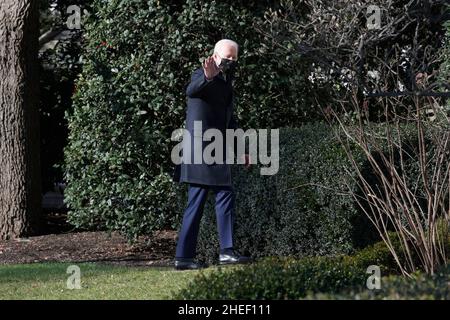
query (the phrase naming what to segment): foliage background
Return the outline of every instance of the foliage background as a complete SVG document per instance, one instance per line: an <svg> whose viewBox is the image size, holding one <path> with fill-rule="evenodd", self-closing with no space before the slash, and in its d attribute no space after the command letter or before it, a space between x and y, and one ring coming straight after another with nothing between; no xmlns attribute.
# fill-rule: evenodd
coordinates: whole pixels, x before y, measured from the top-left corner
<svg viewBox="0 0 450 320"><path fill-rule="evenodd" d="M70 208L69 221L80 228L104 228L121 231L130 238L165 227L174 227L180 213L176 208L177 191L171 181L172 166L169 155L173 144L170 139L173 130L182 126L185 115L185 88L194 69L198 68L202 59L211 54L214 43L222 38L230 38L239 42L241 56L236 85L237 105L237 116L242 127L276 127L290 125L295 126L318 115L312 91L320 95L320 89L307 81L306 63L294 63L295 56L277 54L277 48L254 29L264 23L262 17L268 3L261 1L203 1L199 0L177 1L99 1L93 3L93 13L86 22L83 72L77 79L73 110L66 112L70 132L68 144L65 150L65 178L68 185L65 198Z"/></svg>
<svg viewBox="0 0 450 320"><path fill-rule="evenodd" d="M330 130L316 121L322 118L321 107L333 104L339 97L330 97L330 85L343 88L342 83L310 81L311 71L317 76L332 70L317 71L317 55L302 52L301 40L291 36L296 33L276 14L288 1L210 1L197 0L175 1L140 0L126 1L112 0L108 1L94 0L92 6L92 15L84 21L83 70L76 83L73 109L68 109L65 115L70 132L64 153L66 189L65 198L70 209L69 221L79 228L118 230L130 239L164 228L178 228L185 203L185 190L171 181L172 169L169 152L175 143L170 141L172 130L183 126L185 114L185 89L193 70L199 67L201 60L211 54L213 45L218 39L231 38L240 43L240 56L236 87L236 112L242 128L302 128L298 130L284 130L282 141L284 156L279 175L272 177L262 177L254 170L250 174L237 167L235 171L235 186L239 191L237 219L242 220L236 236L238 246L253 254L330 254L350 251L373 240L373 234L367 230L368 221L361 218L350 199L335 191L343 189L343 168L346 162L344 153L332 139ZM213 213L209 204L200 234L199 255L210 261L217 251ZM313 18L314 0L308 10L298 7L289 17L301 23ZM341 37L333 34L332 41ZM305 183L308 187L296 188Z"/></svg>

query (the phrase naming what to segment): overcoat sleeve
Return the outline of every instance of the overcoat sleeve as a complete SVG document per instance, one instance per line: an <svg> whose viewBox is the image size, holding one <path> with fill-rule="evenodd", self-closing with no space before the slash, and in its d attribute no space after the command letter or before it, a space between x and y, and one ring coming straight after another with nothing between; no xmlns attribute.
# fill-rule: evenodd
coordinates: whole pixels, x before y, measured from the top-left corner
<svg viewBox="0 0 450 320"><path fill-rule="evenodd" d="M207 81L206 77L202 68L200 68L195 71L192 75L191 80L186 90L186 95L191 98L196 98L200 97L203 91L210 83L214 81L214 79Z"/></svg>

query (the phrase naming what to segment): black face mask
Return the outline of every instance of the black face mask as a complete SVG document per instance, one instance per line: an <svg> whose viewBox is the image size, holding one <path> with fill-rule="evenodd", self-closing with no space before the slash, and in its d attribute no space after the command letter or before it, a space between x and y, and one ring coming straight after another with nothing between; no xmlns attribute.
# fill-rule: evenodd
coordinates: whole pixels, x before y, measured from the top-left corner
<svg viewBox="0 0 450 320"><path fill-rule="evenodd" d="M237 62L233 60L229 59L221 58L221 62L219 66L222 70L222 71L227 73L232 71L236 68L237 64Z"/></svg>

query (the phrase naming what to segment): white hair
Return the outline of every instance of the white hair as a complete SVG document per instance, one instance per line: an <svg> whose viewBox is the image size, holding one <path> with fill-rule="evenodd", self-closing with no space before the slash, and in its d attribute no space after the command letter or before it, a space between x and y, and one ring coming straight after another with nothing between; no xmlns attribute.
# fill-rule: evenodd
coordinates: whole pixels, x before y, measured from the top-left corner
<svg viewBox="0 0 450 320"><path fill-rule="evenodd" d="M216 43L214 48L214 52L218 52L219 49L224 45L229 45L235 48L236 48L236 52L238 53L239 49L238 43L234 41L229 39L222 39Z"/></svg>

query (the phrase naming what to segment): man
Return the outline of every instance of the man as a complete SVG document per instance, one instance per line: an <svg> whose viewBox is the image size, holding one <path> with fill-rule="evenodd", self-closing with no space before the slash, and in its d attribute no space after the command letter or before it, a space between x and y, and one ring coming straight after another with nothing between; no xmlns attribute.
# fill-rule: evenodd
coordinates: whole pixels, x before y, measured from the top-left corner
<svg viewBox="0 0 450 320"><path fill-rule="evenodd" d="M219 264L249 263L251 258L240 255L233 247L233 230L235 197L231 182L231 174L229 165L224 161L208 164L203 162L199 164L192 161L188 163L183 163L176 169L175 181L188 183L188 202L184 214L181 228L179 232L175 258L175 269L180 270L201 268L207 266L194 261L200 221L209 190L215 194L217 222L220 244ZM225 138L225 129L237 129L237 123L233 114L233 93L232 82L238 54L238 46L236 42L226 39L218 41L215 46L213 55L204 61L202 67L194 72L186 91L187 97L187 106L186 129L189 131L192 143L190 145L191 157L194 158L194 139L199 133L194 130L194 122L201 123L202 130L201 134L208 129L218 129ZM199 151L203 152L208 143L203 142ZM249 166L249 157L245 155L245 165Z"/></svg>

